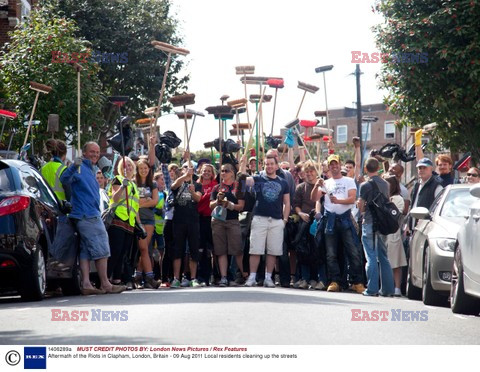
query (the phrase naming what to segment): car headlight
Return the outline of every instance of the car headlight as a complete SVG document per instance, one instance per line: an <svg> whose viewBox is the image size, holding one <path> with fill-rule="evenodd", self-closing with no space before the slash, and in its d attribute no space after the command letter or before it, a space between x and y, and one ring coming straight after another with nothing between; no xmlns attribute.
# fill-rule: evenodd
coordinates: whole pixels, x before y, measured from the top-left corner
<svg viewBox="0 0 480 372"><path fill-rule="evenodd" d="M444 239L436 239L435 242L436 246L440 249L444 251L449 251L453 252L455 248L456 240L454 239L442 238Z"/></svg>

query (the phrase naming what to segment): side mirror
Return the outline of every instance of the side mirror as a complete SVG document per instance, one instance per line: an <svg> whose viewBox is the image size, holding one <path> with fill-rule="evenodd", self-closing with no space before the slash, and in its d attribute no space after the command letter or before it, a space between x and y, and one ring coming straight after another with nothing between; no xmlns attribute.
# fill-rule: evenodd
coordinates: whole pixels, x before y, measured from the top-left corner
<svg viewBox="0 0 480 372"><path fill-rule="evenodd" d="M414 218L420 220L431 220L432 218L430 214L428 209L423 207L415 207L410 211L409 215Z"/></svg>
<svg viewBox="0 0 480 372"><path fill-rule="evenodd" d="M475 184L477 185L472 186L469 191L470 191L470 194L475 197L480 198L480 184Z"/></svg>

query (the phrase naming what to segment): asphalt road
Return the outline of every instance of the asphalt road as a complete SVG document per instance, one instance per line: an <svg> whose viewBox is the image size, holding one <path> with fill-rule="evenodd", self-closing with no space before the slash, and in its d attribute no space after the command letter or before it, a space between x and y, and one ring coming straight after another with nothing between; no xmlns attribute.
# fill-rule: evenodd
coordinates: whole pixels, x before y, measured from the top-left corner
<svg viewBox="0 0 480 372"><path fill-rule="evenodd" d="M450 309L426 306L419 302L406 299L365 297L354 293L335 293L277 288L201 288L195 289L138 290L115 295L60 297L48 298L41 302L21 302L17 299L7 298L0 299L0 344L57 345L67 344L190 345L220 344L225 345L321 345L350 344L401 344L406 345L429 344L480 344L480 317L454 315ZM65 310L72 317L72 311L84 312L85 321L52 320L52 317L65 318ZM385 321L352 321L353 309L356 319L372 315L375 309ZM116 311L118 320L108 320ZM104 320L93 320L94 313Z"/></svg>

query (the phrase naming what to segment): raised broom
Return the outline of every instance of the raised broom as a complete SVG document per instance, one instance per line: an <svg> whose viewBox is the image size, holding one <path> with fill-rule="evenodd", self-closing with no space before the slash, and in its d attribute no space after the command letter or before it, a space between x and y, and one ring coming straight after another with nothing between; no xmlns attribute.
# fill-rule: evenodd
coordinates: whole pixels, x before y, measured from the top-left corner
<svg viewBox="0 0 480 372"><path fill-rule="evenodd" d="M230 119L230 115L232 115L231 111L232 109L227 105L221 105L219 106L212 106L208 107L205 109L209 114L214 115L215 118L219 120L219 155L220 153L219 162L219 169L221 169L222 163L222 158L223 136L223 129L222 118L228 116Z"/></svg>
<svg viewBox="0 0 480 372"><path fill-rule="evenodd" d="M163 99L169 67L171 62L171 58L172 54L177 54L185 56L191 53L187 49L176 47L170 44L154 40L151 43L155 49L160 50L167 54L167 62L165 66L165 69L159 99L157 107L155 114L155 118L154 123L156 129L158 117L159 118L161 110L161 106Z"/></svg>
<svg viewBox="0 0 480 372"><path fill-rule="evenodd" d="M169 102L175 107L183 106L184 112L186 111L186 105L190 105L195 103L195 94L185 94L176 96L169 98ZM191 161L189 144L190 138L188 131L188 126L187 115L183 115L184 122L185 128L186 143L187 159L190 168L191 166Z"/></svg>
<svg viewBox="0 0 480 372"><path fill-rule="evenodd" d="M27 142L30 130L31 130L32 123L36 108L40 93L47 94L52 90L52 87L31 81L30 84L30 89L36 91L36 95L33 106L32 111L30 115L26 133L23 145L22 144L22 149L24 148Z"/></svg>
<svg viewBox="0 0 480 372"><path fill-rule="evenodd" d="M3 119L3 123L1 132L0 136L0 140L3 138L4 130L6 123L7 119L12 120L16 118L17 116L17 114L16 113L5 110L1 110L0 108L0 117L4 118Z"/></svg>
<svg viewBox="0 0 480 372"><path fill-rule="evenodd" d="M273 111L272 120L270 135L273 135L274 126L275 118L276 106L278 89L280 89L284 88L284 80L282 79L268 79L266 83L272 88L275 88L275 94Z"/></svg>
<svg viewBox="0 0 480 372"><path fill-rule="evenodd" d="M247 92L246 79L247 75L253 75L255 71L255 67L253 66L238 66L234 69L236 69L236 74L239 75L243 75L244 80L245 79L243 83L244 87L244 97L246 101L247 99ZM251 123L250 122L249 117L248 104L246 107L247 118L247 122Z"/></svg>
<svg viewBox="0 0 480 372"><path fill-rule="evenodd" d="M299 81L297 87L300 89L304 91L299 107L297 112L296 117L297 118L299 117L300 111L302 106L307 92L314 94L319 90L319 88L313 85L308 84Z"/></svg>

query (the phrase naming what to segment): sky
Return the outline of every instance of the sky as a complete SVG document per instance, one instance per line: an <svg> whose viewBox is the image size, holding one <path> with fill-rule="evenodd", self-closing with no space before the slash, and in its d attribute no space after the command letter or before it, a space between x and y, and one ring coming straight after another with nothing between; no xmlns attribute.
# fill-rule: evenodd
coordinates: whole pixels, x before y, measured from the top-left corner
<svg viewBox="0 0 480 372"><path fill-rule="evenodd" d="M336 1L314 0L243 0L239 1L223 0L172 0L174 16L179 20L178 31L184 42L179 46L190 50L188 57L178 56L185 60L185 66L181 73L190 75L187 93L194 93L196 103L188 108L205 112L206 117L197 117L190 145L192 151L204 149L203 143L214 140L218 135L218 121L204 111L206 107L220 105L222 95L230 96L229 100L244 98L244 88L235 70L236 66L255 65L255 76L284 78L285 87L278 90L274 129L273 134L279 134L282 127L296 117L304 91L296 87L299 81L321 88L314 94L307 93L299 115L300 119L315 120L314 111L325 110L325 94L322 74L315 73L315 67L334 64L334 69L326 73L326 87L328 108L355 107L356 89L354 71L356 66L352 61L352 51L377 52L371 27L383 20L372 11L373 0L340 0ZM359 65L363 73L361 77L361 104L381 103L385 92L380 91L375 76L380 70L380 63L364 64ZM158 122L161 132L172 129L183 139L184 123L174 115L164 115ZM263 117L265 131L269 134L272 122L273 100L269 103L265 103ZM247 85L248 95L261 93L258 85ZM255 106L249 103L250 121L254 122ZM274 95L274 89L267 87L265 94ZM242 123L247 122L246 113L239 118ZM229 121L228 129L234 121Z"/></svg>

